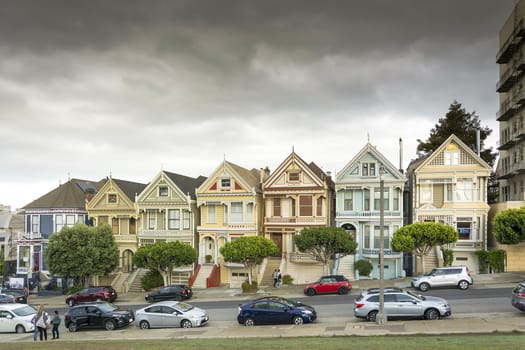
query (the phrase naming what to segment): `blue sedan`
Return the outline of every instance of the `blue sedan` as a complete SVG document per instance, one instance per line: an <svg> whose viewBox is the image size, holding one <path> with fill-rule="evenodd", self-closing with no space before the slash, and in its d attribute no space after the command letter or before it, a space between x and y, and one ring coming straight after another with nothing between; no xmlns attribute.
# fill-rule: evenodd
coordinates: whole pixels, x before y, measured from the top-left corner
<svg viewBox="0 0 525 350"><path fill-rule="evenodd" d="M248 326L267 324L288 324L301 325L304 323L313 322L317 317L316 310L312 307L299 302L280 297L272 296L260 298L240 306L237 318L238 322L243 325Z"/></svg>

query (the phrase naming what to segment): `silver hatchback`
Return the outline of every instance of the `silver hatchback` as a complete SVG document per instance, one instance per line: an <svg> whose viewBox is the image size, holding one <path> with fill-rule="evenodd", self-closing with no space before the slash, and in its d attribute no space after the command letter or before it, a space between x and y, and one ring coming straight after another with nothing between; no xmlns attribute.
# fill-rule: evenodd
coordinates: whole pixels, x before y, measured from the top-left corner
<svg viewBox="0 0 525 350"><path fill-rule="evenodd" d="M384 309L385 313L388 318L423 318L429 320L437 320L451 315L451 308L448 302L444 298L417 295L407 290L399 290L391 289L384 292ZM371 322L375 322L379 309L379 290L376 289L368 291L364 291L354 302L354 316Z"/></svg>
<svg viewBox="0 0 525 350"><path fill-rule="evenodd" d="M467 266L452 266L450 267L442 267L434 268L430 273L413 278L411 282L411 286L425 292L431 288L442 287L456 287L462 290L468 289L473 283L473 279Z"/></svg>

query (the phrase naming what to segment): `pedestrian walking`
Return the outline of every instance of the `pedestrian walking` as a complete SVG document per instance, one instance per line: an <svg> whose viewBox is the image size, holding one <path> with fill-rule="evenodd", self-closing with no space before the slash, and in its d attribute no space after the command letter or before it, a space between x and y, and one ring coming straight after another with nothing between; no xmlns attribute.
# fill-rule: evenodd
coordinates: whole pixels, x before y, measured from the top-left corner
<svg viewBox="0 0 525 350"><path fill-rule="evenodd" d="M275 288L277 287L278 277L278 269L275 269L273 273L273 278L274 282L273 283L273 287Z"/></svg>
<svg viewBox="0 0 525 350"><path fill-rule="evenodd" d="M282 276L279 268L277 271L277 280L276 287L279 288L280 288L282 280Z"/></svg>
<svg viewBox="0 0 525 350"><path fill-rule="evenodd" d="M47 328L50 322L49 315L44 309L44 305L42 304L41 304L38 309L36 314L34 318L35 322L35 326L38 330L40 341L46 340L47 342ZM34 340L35 342L36 340L36 333L35 331Z"/></svg>
<svg viewBox="0 0 525 350"><path fill-rule="evenodd" d="M52 325L53 325L52 329L52 333L53 339L59 339L59 326L61 322L61 318L60 318L58 310L55 310L54 313L55 314L52 320Z"/></svg>

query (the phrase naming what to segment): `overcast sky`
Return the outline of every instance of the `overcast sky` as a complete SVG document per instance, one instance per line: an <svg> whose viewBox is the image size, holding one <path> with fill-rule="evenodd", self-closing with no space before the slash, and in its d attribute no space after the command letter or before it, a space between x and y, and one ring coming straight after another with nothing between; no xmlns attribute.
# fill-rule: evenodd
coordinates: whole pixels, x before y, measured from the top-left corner
<svg viewBox="0 0 525 350"><path fill-rule="evenodd" d="M224 159L249 169L268 166L272 172L293 150L307 162L314 162L333 175L344 167L369 140L395 165L399 165L399 138L403 138L403 169L416 157L417 138L426 140L438 119L444 116L455 99L469 112L475 111L483 125L494 129L487 146L495 148L499 133L495 115L499 107L496 86L499 66L495 63L500 29L513 10L514 0L475 0L247 1L177 1L105 1L0 0L0 204L21 208L72 178L99 180L111 174L114 178L147 183L162 169L189 176L210 175Z"/></svg>

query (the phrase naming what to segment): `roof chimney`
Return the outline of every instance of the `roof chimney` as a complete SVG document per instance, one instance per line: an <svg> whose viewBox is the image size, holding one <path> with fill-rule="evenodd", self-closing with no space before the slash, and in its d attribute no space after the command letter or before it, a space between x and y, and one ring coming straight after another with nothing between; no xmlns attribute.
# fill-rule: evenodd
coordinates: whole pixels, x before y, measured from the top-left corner
<svg viewBox="0 0 525 350"><path fill-rule="evenodd" d="M402 138L399 138L399 169L402 174L404 172L403 167L403 143Z"/></svg>

